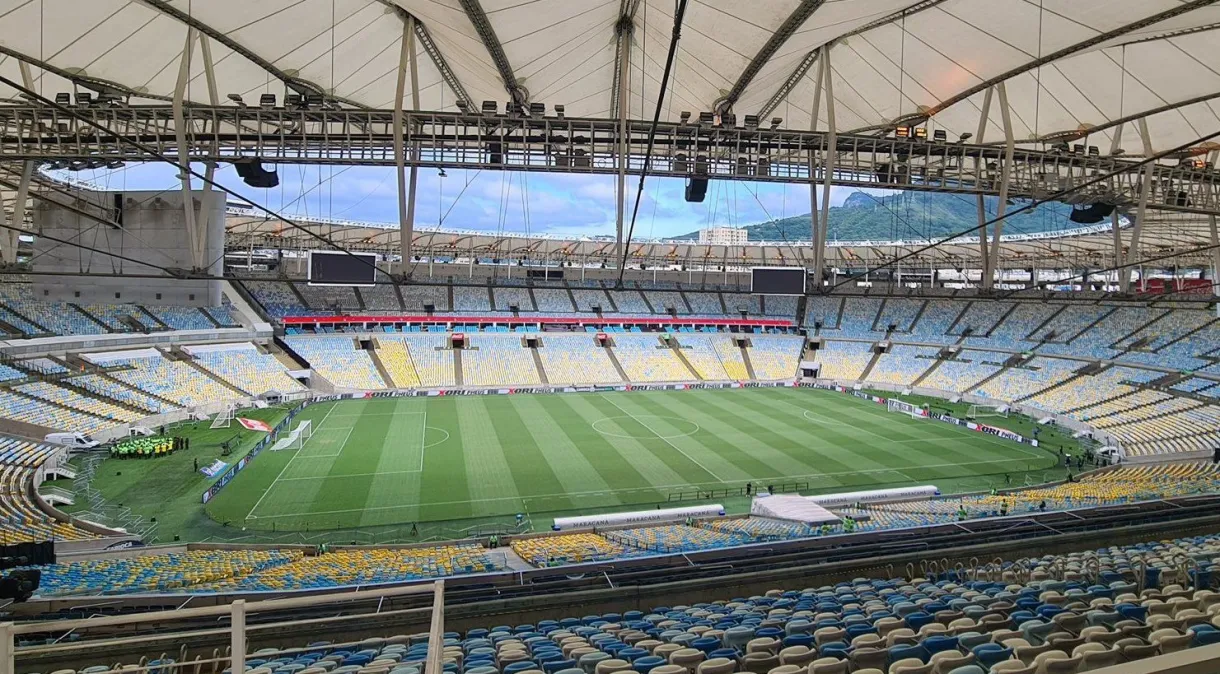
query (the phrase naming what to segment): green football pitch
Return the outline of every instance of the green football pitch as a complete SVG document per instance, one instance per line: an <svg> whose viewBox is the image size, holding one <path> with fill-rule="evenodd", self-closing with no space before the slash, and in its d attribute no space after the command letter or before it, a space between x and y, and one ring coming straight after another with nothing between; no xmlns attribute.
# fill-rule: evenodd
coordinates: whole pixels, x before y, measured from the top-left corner
<svg viewBox="0 0 1220 674"><path fill-rule="evenodd" d="M865 400L830 391L784 388L371 399L317 404L306 409L292 421L312 420L312 435L301 448L263 453L207 505L210 516L254 530L298 531L371 527L419 522L461 521L529 515L539 527L538 517L648 507L705 491L786 485L803 493L844 491L914 484L979 488L1053 467L1056 453L929 420L916 420Z"/></svg>

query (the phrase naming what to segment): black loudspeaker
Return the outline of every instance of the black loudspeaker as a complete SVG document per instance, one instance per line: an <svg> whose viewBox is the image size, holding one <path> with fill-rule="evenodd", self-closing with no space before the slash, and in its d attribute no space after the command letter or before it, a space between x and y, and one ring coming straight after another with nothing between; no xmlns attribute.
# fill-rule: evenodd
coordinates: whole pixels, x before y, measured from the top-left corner
<svg viewBox="0 0 1220 674"><path fill-rule="evenodd" d="M685 201L689 202L700 203L704 201L708 184L708 179L704 178L692 178L687 182L685 192Z"/></svg>
<svg viewBox="0 0 1220 674"><path fill-rule="evenodd" d="M124 202L122 193L115 193L113 196L113 204L114 214L113 218L116 225L122 227L124 223L123 217L124 213L124 209L123 204Z"/></svg>
<svg viewBox="0 0 1220 674"><path fill-rule="evenodd" d="M503 164L503 147L501 143L497 142L488 143L489 163L498 165Z"/></svg>
<svg viewBox="0 0 1220 674"><path fill-rule="evenodd" d="M247 159L234 162L235 170L248 186L266 189L273 188L279 185L279 180L277 172L264 169L259 159Z"/></svg>
<svg viewBox="0 0 1220 674"><path fill-rule="evenodd" d="M1111 204L1101 203L1096 203L1081 209L1072 208L1069 218L1072 222L1083 224L1095 224L1102 221L1113 213L1115 207Z"/></svg>

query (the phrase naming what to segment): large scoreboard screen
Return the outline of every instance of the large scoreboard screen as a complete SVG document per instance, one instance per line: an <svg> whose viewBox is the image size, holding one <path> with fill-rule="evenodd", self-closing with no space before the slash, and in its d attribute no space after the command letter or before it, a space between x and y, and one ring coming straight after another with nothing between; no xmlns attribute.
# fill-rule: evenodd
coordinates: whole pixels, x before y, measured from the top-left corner
<svg viewBox="0 0 1220 674"><path fill-rule="evenodd" d="M752 275L751 291L753 294L798 296L806 293L807 270L803 267L755 267L751 269Z"/></svg>
<svg viewBox="0 0 1220 674"><path fill-rule="evenodd" d="M308 269L308 281L310 285L374 286L376 279L376 267L377 255L366 253L350 253L330 251L310 251Z"/></svg>

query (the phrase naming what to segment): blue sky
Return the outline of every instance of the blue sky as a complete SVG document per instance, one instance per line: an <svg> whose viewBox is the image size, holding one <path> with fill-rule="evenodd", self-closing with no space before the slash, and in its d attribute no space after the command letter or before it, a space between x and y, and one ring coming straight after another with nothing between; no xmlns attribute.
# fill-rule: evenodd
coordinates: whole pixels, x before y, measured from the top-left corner
<svg viewBox="0 0 1220 674"><path fill-rule="evenodd" d="M416 226L435 226L443 215L445 228L590 236L612 234L615 226L615 176L602 175L448 170L444 179L434 169L420 169L416 216ZM281 186L267 191L248 187L227 164L217 174L217 182L238 194L281 213L378 222L397 222L396 180L392 167L278 166ZM685 203L683 181L669 178L648 178L636 223L636 237L663 237L679 235L710 225L744 225L781 217L804 214L811 210L807 186L765 183L712 181L704 204ZM111 190L178 190L176 171L165 164L141 164L117 170L82 171L71 175ZM628 222L639 179L628 177ZM839 205L854 189L834 188L831 205Z"/></svg>

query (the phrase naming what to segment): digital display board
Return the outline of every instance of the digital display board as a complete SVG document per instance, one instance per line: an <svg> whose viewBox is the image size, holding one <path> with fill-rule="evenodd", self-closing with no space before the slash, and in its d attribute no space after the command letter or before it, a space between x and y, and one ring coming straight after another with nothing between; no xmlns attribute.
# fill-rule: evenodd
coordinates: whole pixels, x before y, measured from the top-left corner
<svg viewBox="0 0 1220 674"><path fill-rule="evenodd" d="M751 294L797 296L805 294L806 288L807 270L803 267L752 267Z"/></svg>
<svg viewBox="0 0 1220 674"><path fill-rule="evenodd" d="M377 260L376 254L323 251L310 251L308 269L308 281L311 285L375 286L377 268L375 264Z"/></svg>

